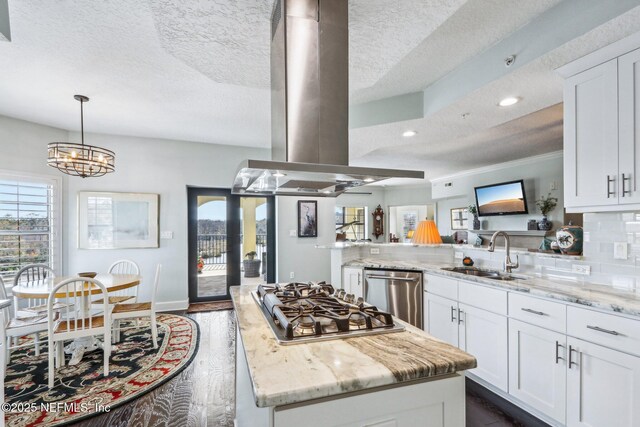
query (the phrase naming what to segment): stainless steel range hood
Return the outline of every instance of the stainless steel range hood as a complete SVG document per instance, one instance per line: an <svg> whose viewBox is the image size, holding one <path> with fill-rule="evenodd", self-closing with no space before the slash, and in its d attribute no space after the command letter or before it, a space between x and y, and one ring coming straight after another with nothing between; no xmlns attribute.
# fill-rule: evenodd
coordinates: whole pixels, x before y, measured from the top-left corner
<svg viewBox="0 0 640 427"><path fill-rule="evenodd" d="M344 0L277 0L272 14L271 75L272 160L246 160L239 167L233 186L233 193L248 194L334 197L349 189L390 178L425 178L422 171L395 170L349 166L348 137L348 2Z"/></svg>

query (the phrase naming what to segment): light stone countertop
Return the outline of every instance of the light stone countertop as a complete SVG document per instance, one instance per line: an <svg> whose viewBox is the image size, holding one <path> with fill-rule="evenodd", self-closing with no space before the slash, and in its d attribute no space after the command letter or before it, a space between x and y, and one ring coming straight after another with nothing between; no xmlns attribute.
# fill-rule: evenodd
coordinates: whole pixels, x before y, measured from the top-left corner
<svg viewBox="0 0 640 427"><path fill-rule="evenodd" d="M507 290L521 292L536 296L559 300L565 302L573 303L603 310L635 316L640 316L640 296L634 292L617 289L610 286L553 278L547 278L515 273L513 275L527 278L508 281L496 280L443 270L442 267L453 267L453 264L443 264L435 265L401 261L385 261L369 259L359 259L347 263L344 265L372 268L385 268L415 270L473 282Z"/></svg>
<svg viewBox="0 0 640 427"><path fill-rule="evenodd" d="M355 337L290 345L279 345L262 312L251 294L257 285L243 285L231 288L231 293L252 382L255 400L258 407L272 407L374 388L393 385L404 382L446 375L476 367L476 359L463 351L431 336L419 329L395 319L407 328L402 332Z"/></svg>

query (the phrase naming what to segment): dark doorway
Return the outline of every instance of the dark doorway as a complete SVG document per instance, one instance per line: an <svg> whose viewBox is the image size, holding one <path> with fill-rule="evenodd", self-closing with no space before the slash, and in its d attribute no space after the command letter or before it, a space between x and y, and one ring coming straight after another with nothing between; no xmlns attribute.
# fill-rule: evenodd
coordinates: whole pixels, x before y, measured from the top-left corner
<svg viewBox="0 0 640 427"><path fill-rule="evenodd" d="M188 187L189 295L190 303L230 299L229 286L273 282L275 278L275 209L273 197L250 197L234 195L227 189Z"/></svg>

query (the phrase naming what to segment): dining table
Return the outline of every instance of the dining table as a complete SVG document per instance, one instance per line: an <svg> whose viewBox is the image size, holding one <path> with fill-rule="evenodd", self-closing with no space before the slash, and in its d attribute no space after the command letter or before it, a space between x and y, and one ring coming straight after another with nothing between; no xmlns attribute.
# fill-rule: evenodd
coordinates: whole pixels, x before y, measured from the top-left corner
<svg viewBox="0 0 640 427"><path fill-rule="evenodd" d="M12 292L13 296L20 298L33 299L48 299L50 294L54 287L63 281L74 278L77 279L82 277L77 276L62 276L50 277L40 280L20 284L13 287ZM93 278L100 282L105 288L107 293L119 291L137 286L141 283L142 275L126 274L99 273ZM65 353L71 355L69 365L74 365L80 362L84 354L102 347L103 342L94 337L85 337L75 339L72 343L65 347ZM91 305L89 300L92 295L98 295L103 292L96 286L89 286L89 282L80 282L75 293L63 291L62 290L54 295L55 298L67 298L67 296L81 296L86 300L82 303L85 309L85 316L89 315Z"/></svg>

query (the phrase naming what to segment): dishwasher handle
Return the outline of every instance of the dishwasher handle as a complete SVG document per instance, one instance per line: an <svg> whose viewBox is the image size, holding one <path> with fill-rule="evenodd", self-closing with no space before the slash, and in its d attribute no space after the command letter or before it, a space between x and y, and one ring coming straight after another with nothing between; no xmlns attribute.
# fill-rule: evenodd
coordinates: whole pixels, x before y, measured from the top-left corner
<svg viewBox="0 0 640 427"><path fill-rule="evenodd" d="M418 281L418 278L404 277L399 277L380 275L366 275L366 278L371 279L376 279L391 280L409 282L414 282Z"/></svg>

